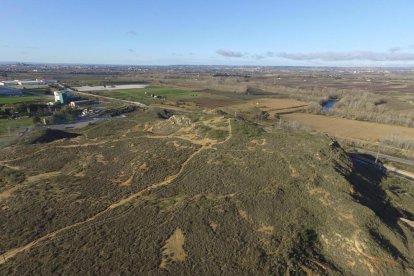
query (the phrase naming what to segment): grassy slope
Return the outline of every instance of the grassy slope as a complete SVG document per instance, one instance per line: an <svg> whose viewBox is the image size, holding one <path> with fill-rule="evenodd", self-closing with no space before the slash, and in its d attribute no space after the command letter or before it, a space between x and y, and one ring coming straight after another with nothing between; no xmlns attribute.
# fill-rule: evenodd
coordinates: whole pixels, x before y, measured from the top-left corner
<svg viewBox="0 0 414 276"><path fill-rule="evenodd" d="M36 273L41 274L59 273L70 274L119 274L216 274L237 275L298 273L315 272L325 274L350 273L361 275L370 273L401 274L413 266L413 231L397 219L402 216L413 218L410 202L414 192L407 183L353 166L341 149L324 136L278 128L269 133L258 127L242 121L232 121L232 138L223 140L229 133L221 129L220 136L205 114L197 118L196 126L183 137L217 137L224 143L199 151L199 146L176 137L160 139L142 138L150 134L147 130L157 133L157 124L177 135L180 126L176 122L167 128L168 121L156 121L146 113L133 118L90 127L83 132L84 137L45 145L17 146L1 150L2 159L11 159L27 155L32 157L9 163L13 166L20 166L26 177L56 170L59 174L38 181L26 182L12 197L0 202L4 211L0 214L1 228L4 238L0 240L0 248L5 250L22 245L60 227L82 220L102 210L105 206L177 172L182 164L186 164L181 173L169 184L145 193L130 203L106 213L94 221L61 233L54 238L18 255L0 268L1 273L8 274ZM183 262L168 261L167 271L160 268L164 243L177 229L181 229L185 237L183 248L187 256ZM19 172L3 171L0 193L22 181ZM130 186L122 186L113 179L125 181L131 174L135 175ZM62 148L62 146L82 144L82 148ZM215 126L223 127L225 120Z"/></svg>
<svg viewBox="0 0 414 276"><path fill-rule="evenodd" d="M3 135L7 134L9 131L12 132L20 128L29 127L31 124L32 126L32 119L30 118L23 118L21 119L10 120L6 119L0 119L0 136Z"/></svg>

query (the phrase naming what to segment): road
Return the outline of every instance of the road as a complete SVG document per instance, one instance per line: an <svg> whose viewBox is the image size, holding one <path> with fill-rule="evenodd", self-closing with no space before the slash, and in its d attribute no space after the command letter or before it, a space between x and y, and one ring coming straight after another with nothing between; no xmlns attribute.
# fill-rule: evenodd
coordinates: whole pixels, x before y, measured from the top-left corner
<svg viewBox="0 0 414 276"><path fill-rule="evenodd" d="M379 159L388 160L386 161L391 161L412 166L414 167L414 162L413 160L405 159L388 155L380 153L378 154L377 152L364 149L360 148L355 148L359 153L363 153L371 155L375 157L378 155Z"/></svg>
<svg viewBox="0 0 414 276"><path fill-rule="evenodd" d="M355 156L350 156L353 161L368 166L374 167L381 170L391 173L409 180L414 180L414 173L398 169L392 166L386 165L387 164L383 165L380 166L373 161L373 160L366 158L362 156L357 156L353 155Z"/></svg>

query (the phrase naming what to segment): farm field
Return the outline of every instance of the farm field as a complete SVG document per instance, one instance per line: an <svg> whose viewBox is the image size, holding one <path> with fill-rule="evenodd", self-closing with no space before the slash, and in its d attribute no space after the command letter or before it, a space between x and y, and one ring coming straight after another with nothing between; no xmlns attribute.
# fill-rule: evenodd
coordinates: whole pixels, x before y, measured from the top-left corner
<svg viewBox="0 0 414 276"><path fill-rule="evenodd" d="M414 141L414 128L410 128L406 127L389 125L370 122L365 122L335 117L302 113L283 114L283 119L290 121L296 122L303 126L319 131L324 132L337 137L364 140L372 142L376 142L387 136L396 134L405 137L412 138Z"/></svg>
<svg viewBox="0 0 414 276"><path fill-rule="evenodd" d="M307 106L307 103L303 101L293 100L295 99L273 98L258 98L239 105L234 106L234 107L239 108L248 108L257 107L261 109L266 111L279 110L294 108Z"/></svg>
<svg viewBox="0 0 414 276"><path fill-rule="evenodd" d="M225 106L222 110L228 113L232 114L257 112L258 110L263 111L268 113L270 117L268 118L275 118L275 114L281 114L300 111L309 104L305 102L292 99L278 98L258 98L240 102L229 106Z"/></svg>
<svg viewBox="0 0 414 276"><path fill-rule="evenodd" d="M199 96L190 98L182 98L181 100L185 102L191 102L197 105L198 107L203 108L211 109L220 107L224 107L228 106L233 105L240 102L240 100L232 98L222 96L212 95L207 96L203 96Z"/></svg>
<svg viewBox="0 0 414 276"><path fill-rule="evenodd" d="M174 101L179 100L184 98L188 99L196 97L208 96L208 94L203 92L195 92L190 90L178 89L174 88L154 87L148 87L144 89L127 89L107 91L94 91L90 93L99 95L111 97L119 99L134 101L150 104L155 102L159 102L159 100L153 99L150 95L152 94L166 98L166 101Z"/></svg>
<svg viewBox="0 0 414 276"><path fill-rule="evenodd" d="M100 85L94 86L88 86L72 87L78 91L82 92L101 91L112 91L117 90L136 89L142 89L147 87L149 85L145 84L125 84L121 85L117 85L99 86Z"/></svg>
<svg viewBox="0 0 414 276"><path fill-rule="evenodd" d="M11 104L27 102L44 101L53 100L52 97L42 96L0 96L0 104Z"/></svg>

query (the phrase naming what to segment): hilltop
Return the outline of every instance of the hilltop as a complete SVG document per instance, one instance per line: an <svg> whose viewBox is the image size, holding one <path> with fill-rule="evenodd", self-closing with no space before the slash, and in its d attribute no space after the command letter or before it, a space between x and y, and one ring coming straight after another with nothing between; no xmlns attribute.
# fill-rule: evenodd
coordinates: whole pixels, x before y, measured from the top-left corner
<svg viewBox="0 0 414 276"><path fill-rule="evenodd" d="M238 275L295 273L300 274L409 274L414 272L414 229L408 224L414 220L413 186L404 180L388 176L378 171L353 162L337 142L325 135L306 132L279 125L264 127L226 114L188 112L163 118L158 110L136 112L124 119L105 122L89 126L74 133L53 133L42 131L0 151L0 232L0 273L9 275L34 274L213 274Z"/></svg>

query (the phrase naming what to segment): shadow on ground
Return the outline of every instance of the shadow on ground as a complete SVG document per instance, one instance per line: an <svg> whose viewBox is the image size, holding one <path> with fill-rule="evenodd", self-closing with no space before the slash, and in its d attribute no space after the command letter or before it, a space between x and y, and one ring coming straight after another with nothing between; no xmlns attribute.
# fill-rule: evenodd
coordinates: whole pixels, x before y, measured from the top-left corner
<svg viewBox="0 0 414 276"><path fill-rule="evenodd" d="M413 218L413 215L395 207L391 202L383 188L381 187L381 183L387 176L385 168L381 162L375 163L375 157L365 154L348 154L353 162L353 167L352 172L348 179L353 186L356 193L354 193L354 199L363 205L369 208L391 229L397 232L403 237L405 237L405 233L398 223L399 219L403 217ZM406 259L397 248L393 246L389 240L385 238L374 228L370 228L369 232L379 245L388 250L395 257L406 260Z"/></svg>

